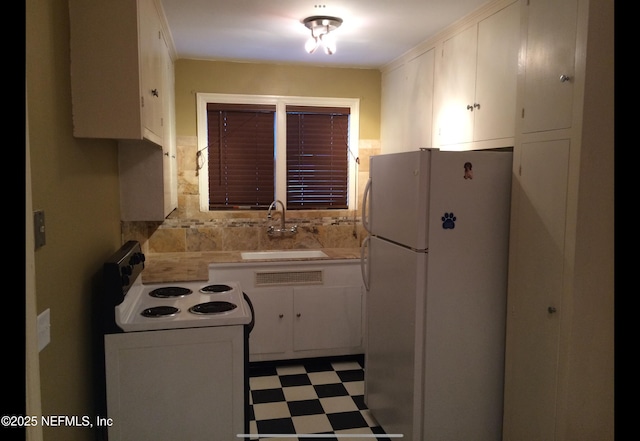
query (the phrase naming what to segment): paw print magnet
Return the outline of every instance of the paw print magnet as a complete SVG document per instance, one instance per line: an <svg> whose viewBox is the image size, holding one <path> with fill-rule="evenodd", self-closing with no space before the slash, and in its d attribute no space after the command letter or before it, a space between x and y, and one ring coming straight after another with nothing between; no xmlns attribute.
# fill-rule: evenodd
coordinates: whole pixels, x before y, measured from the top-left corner
<svg viewBox="0 0 640 441"><path fill-rule="evenodd" d="M444 214L441 219L443 223L442 225L443 229L453 229L455 228L455 224L456 218L453 212L449 213L444 213Z"/></svg>

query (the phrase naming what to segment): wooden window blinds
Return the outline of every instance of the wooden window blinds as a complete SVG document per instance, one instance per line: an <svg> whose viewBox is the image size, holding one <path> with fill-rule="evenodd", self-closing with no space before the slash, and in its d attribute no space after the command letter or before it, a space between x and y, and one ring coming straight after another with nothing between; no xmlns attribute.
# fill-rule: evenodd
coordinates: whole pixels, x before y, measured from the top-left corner
<svg viewBox="0 0 640 441"><path fill-rule="evenodd" d="M275 198L275 118L276 105L258 105L207 103L208 129L209 209L266 208ZM348 207L348 168L349 108L302 106L286 106L286 159L287 209L340 209Z"/></svg>
<svg viewBox="0 0 640 441"><path fill-rule="evenodd" d="M214 209L265 208L274 200L274 145L275 105L214 104L210 102L207 106L208 131L209 208Z"/></svg>
<svg viewBox="0 0 640 441"><path fill-rule="evenodd" d="M349 108L312 107L304 106L287 106L287 145L286 149L287 161L287 209L336 209L348 207L348 166Z"/></svg>

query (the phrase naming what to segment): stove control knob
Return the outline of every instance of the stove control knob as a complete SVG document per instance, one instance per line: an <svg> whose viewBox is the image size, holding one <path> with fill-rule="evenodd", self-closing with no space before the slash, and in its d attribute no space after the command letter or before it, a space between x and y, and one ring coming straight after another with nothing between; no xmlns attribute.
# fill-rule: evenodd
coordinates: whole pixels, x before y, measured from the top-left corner
<svg viewBox="0 0 640 441"><path fill-rule="evenodd" d="M145 261L145 257L143 253L134 253L131 257L129 262L131 266L132 265L135 265L141 263Z"/></svg>
<svg viewBox="0 0 640 441"><path fill-rule="evenodd" d="M122 283L122 286L125 287L129 285L130 284L130 280L128 276L126 275L122 275L121 279Z"/></svg>
<svg viewBox="0 0 640 441"><path fill-rule="evenodd" d="M133 266L130 265L122 267L121 272L123 276L128 276L132 274L132 267Z"/></svg>

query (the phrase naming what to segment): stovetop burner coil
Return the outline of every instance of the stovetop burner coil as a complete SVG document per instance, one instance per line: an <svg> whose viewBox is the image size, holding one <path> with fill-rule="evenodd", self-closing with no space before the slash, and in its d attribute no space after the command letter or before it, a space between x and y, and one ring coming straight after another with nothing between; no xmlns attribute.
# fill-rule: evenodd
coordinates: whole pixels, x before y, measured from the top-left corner
<svg viewBox="0 0 640 441"><path fill-rule="evenodd" d="M223 301L213 301L211 302L207 302L195 305L189 308L189 311L195 314L214 314L226 312L230 311L238 307L237 305L229 302Z"/></svg>
<svg viewBox="0 0 640 441"><path fill-rule="evenodd" d="M192 290L188 288L176 286L169 286L165 287L162 287L154 289L148 293L150 296L158 298L167 298L182 297L192 293Z"/></svg>
<svg viewBox="0 0 640 441"><path fill-rule="evenodd" d="M179 308L171 306L155 306L157 307L152 307L144 309L141 313L142 316L155 318L158 317L163 317L172 316L180 312Z"/></svg>
<svg viewBox="0 0 640 441"><path fill-rule="evenodd" d="M208 285L200 289L200 292L205 293L221 293L226 292L232 290L232 287L229 286L224 284L214 284L212 285Z"/></svg>

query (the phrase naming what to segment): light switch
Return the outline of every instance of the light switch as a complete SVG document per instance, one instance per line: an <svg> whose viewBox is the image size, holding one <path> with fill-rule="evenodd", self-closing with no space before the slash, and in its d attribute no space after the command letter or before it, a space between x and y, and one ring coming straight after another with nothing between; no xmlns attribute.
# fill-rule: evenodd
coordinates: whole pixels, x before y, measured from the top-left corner
<svg viewBox="0 0 640 441"><path fill-rule="evenodd" d="M37 316L37 335L38 351L40 351L50 343L50 309L46 310Z"/></svg>
<svg viewBox="0 0 640 441"><path fill-rule="evenodd" d="M38 210L34 212L34 232L35 248L37 249L46 244L46 240L45 233L45 227L44 210Z"/></svg>

